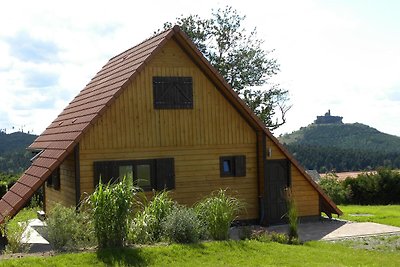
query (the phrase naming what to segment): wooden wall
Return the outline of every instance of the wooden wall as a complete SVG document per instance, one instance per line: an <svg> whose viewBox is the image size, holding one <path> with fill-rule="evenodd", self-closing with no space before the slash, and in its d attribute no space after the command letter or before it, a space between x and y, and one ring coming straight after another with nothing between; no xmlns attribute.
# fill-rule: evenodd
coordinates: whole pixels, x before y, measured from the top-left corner
<svg viewBox="0 0 400 267"><path fill-rule="evenodd" d="M319 205L319 195L315 189L307 180L297 168L295 165L291 164L291 172L292 190L295 200L299 216L320 216ZM287 159L283 153L278 146L273 143L271 139L267 138L266 144L267 148L267 159ZM271 153L269 154L269 148Z"/></svg>
<svg viewBox="0 0 400 267"><path fill-rule="evenodd" d="M51 187L44 186L45 190L45 202L46 212L49 212L54 206L55 203L60 203L66 206L75 206L75 166L74 153L71 153L64 161L60 166L60 189L56 190Z"/></svg>
<svg viewBox="0 0 400 267"><path fill-rule="evenodd" d="M147 159L165 157L175 157L176 188L171 195L179 202L190 205L211 192L220 188L228 188L235 195L247 203L247 213L242 215L242 219L253 219L258 218L258 199L256 147L256 133L222 95L215 86L199 69L181 49L174 40L170 40L163 49L145 68L106 112L84 136L80 143L80 158L81 192L91 193L93 189L93 161L100 160ZM193 76L193 93L194 109L158 110L153 109L152 76ZM246 177L239 177L221 178L219 170L219 157L229 155L246 155Z"/></svg>

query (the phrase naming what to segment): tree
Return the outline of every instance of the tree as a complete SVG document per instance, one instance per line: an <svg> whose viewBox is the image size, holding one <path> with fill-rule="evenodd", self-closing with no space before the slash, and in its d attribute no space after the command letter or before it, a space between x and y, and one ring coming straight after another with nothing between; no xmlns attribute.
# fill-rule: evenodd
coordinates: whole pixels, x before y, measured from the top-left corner
<svg viewBox="0 0 400 267"><path fill-rule="evenodd" d="M182 16L176 19L175 25L179 25L184 32L189 36L203 54L209 61L221 74L225 79L244 101L266 125L272 130L276 129L286 122L286 113L292 107L287 104L289 99L287 90L280 88L278 84L273 84L269 80L280 71L280 67L276 59L270 58L269 55L272 51L267 51L262 49L263 40L258 39L256 28L249 33L246 30L242 25L242 23L246 17L239 14L234 8L228 6L224 9L212 10L212 16L208 19L204 19L196 15ZM164 29L168 29L172 27L174 23L168 22L164 24ZM268 85L270 89L257 89L256 86ZM275 119L275 115L280 116Z"/></svg>

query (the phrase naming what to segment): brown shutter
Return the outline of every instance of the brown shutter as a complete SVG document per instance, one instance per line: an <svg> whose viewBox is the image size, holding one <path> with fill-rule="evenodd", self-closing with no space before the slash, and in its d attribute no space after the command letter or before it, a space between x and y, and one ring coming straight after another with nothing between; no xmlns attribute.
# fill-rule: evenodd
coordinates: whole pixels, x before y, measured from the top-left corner
<svg viewBox="0 0 400 267"><path fill-rule="evenodd" d="M243 155L239 156L235 156L234 158L235 164L234 163L235 169L235 176L239 177L246 176L246 157Z"/></svg>
<svg viewBox="0 0 400 267"><path fill-rule="evenodd" d="M107 184L112 179L117 177L118 175L116 172L116 166L115 162L111 161L101 161L99 162L94 162L94 188L95 186L96 188L99 183L100 179L101 176L101 181L103 184Z"/></svg>
<svg viewBox="0 0 400 267"><path fill-rule="evenodd" d="M175 181L174 162L174 158L163 158L159 159L156 159L156 190L170 190L175 188Z"/></svg>
<svg viewBox="0 0 400 267"><path fill-rule="evenodd" d="M60 188L60 168L58 167L57 169L53 171L52 178L53 188L57 190L61 189Z"/></svg>

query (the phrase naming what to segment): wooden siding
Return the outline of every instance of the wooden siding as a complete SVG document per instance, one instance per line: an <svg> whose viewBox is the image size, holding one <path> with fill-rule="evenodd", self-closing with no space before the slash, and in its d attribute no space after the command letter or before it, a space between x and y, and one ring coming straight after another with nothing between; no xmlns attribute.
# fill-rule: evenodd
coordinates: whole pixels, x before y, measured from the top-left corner
<svg viewBox="0 0 400 267"><path fill-rule="evenodd" d="M170 40L161 51L139 74L93 126L83 137L80 143L80 156L81 192L93 192L93 161L100 160L144 159L166 157L175 157L176 188L171 195L178 201L183 204L191 205L209 193L220 188L227 188L235 195L247 203L247 213L242 215L243 219L258 219L258 199L256 147L256 133L223 96L214 85L180 48L174 40ZM152 76L188 76L193 77L193 93L194 105L192 109L154 110L153 103ZM246 177L237 177L221 178L219 168L219 156L246 155Z"/></svg>
<svg viewBox="0 0 400 267"><path fill-rule="evenodd" d="M319 197L318 193L312 185L307 180L301 173L294 164L291 164L291 176L292 190L299 216L316 216L320 215L319 204ZM267 138L266 144L267 148L266 147L267 155L267 159L285 159L286 157L277 145L273 143L271 139ZM270 155L268 151L271 151Z"/></svg>
<svg viewBox="0 0 400 267"><path fill-rule="evenodd" d="M72 152L64 161L60 166L60 190L56 190L51 187L44 186L45 190L45 202L46 212L50 211L54 206L55 203L59 203L68 206L75 206L75 164L74 155Z"/></svg>

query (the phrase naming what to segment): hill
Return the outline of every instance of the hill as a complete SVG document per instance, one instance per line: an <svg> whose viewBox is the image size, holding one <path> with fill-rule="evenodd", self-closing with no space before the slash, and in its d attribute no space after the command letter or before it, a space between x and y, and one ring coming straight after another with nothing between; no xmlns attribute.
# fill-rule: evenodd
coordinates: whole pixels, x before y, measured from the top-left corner
<svg viewBox="0 0 400 267"><path fill-rule="evenodd" d="M395 136L383 133L369 126L359 123L345 124L340 121L339 123L314 123L297 131L279 137L279 139L306 169L315 169L320 172L324 172L333 170L338 172L345 171L355 171L375 169L381 166L396 168L400 168L400 137Z"/></svg>
<svg viewBox="0 0 400 267"><path fill-rule="evenodd" d="M312 124L290 134L283 135L278 139L283 143L289 145L293 144L300 145L307 145L327 147L334 147L344 149L349 149L386 152L400 152L400 137L395 136L383 133L372 127L358 123L354 123L352 124Z"/></svg>
<svg viewBox="0 0 400 267"><path fill-rule="evenodd" d="M0 172L7 173L20 173L26 169L30 164L30 159L33 154L25 149L38 137L34 135L21 132L18 132L7 134L3 132L0 132Z"/></svg>

